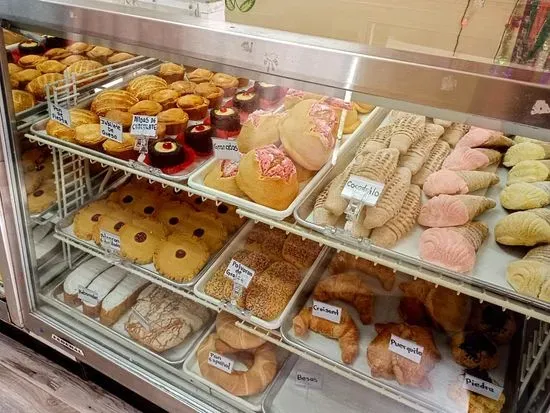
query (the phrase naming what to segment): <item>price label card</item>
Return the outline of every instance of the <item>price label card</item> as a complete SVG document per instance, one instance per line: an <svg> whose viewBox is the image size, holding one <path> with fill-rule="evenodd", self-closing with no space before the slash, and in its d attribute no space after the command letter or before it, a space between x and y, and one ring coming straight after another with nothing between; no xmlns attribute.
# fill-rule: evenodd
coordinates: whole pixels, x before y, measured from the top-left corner
<svg viewBox="0 0 550 413"><path fill-rule="evenodd" d="M484 396L494 400L498 400L504 388L489 382L480 379L474 376L465 373L465 379L463 383L463 388L473 392Z"/></svg>
<svg viewBox="0 0 550 413"><path fill-rule="evenodd" d="M342 310L340 307L334 306L320 301L314 300L312 310L312 315L321 318L325 319L334 323L338 323L339 324L341 320Z"/></svg>
<svg viewBox="0 0 550 413"><path fill-rule="evenodd" d="M236 141L232 140L217 138L212 138L213 147L215 159L226 160L239 161L241 157L238 146Z"/></svg>
<svg viewBox="0 0 550 413"><path fill-rule="evenodd" d="M139 136L156 137L158 120L157 116L151 116L133 115L133 118L130 133L134 135Z"/></svg>
<svg viewBox="0 0 550 413"><path fill-rule="evenodd" d="M137 318L139 323L146 329L144 330L150 331L151 329L149 323L149 321L134 307L132 310L133 315Z"/></svg>
<svg viewBox="0 0 550 413"><path fill-rule="evenodd" d="M234 362L232 359L226 357L219 354L215 352L210 352L208 359L208 364L221 370L229 374L231 374L233 370Z"/></svg>
<svg viewBox="0 0 550 413"><path fill-rule="evenodd" d="M123 142L123 129L121 124L117 123L105 118L100 117L100 132L101 136L114 141L121 143Z"/></svg>
<svg viewBox="0 0 550 413"><path fill-rule="evenodd" d="M382 183L374 181L355 175L351 174L342 191L342 196L349 200L356 200L368 206L376 206L379 199L382 194L385 185Z"/></svg>
<svg viewBox="0 0 550 413"><path fill-rule="evenodd" d="M70 114L69 110L58 105L53 103L49 104L50 119L58 122L70 128L71 123Z"/></svg>
<svg viewBox="0 0 550 413"><path fill-rule="evenodd" d="M323 385L323 381L321 375L300 371L296 371L295 381L295 385L299 387L305 387L315 389L322 389Z"/></svg>
<svg viewBox="0 0 550 413"><path fill-rule="evenodd" d="M83 286L79 286L78 289L78 298L84 303L91 306L98 306L99 296L98 292L89 289Z"/></svg>
<svg viewBox="0 0 550 413"><path fill-rule="evenodd" d="M233 280L234 283L243 286L244 288L248 288L248 286L255 274L255 271L248 267L233 259L232 259L225 272L224 275L229 278Z"/></svg>
<svg viewBox="0 0 550 413"><path fill-rule="evenodd" d="M120 252L120 236L109 232L108 231L100 230L100 243L102 248L108 251Z"/></svg>
<svg viewBox="0 0 550 413"><path fill-rule="evenodd" d="M392 334L390 340L389 347L389 351L393 352L406 358L416 363L420 363L424 351L424 347L416 344L415 342L404 339L398 336Z"/></svg>

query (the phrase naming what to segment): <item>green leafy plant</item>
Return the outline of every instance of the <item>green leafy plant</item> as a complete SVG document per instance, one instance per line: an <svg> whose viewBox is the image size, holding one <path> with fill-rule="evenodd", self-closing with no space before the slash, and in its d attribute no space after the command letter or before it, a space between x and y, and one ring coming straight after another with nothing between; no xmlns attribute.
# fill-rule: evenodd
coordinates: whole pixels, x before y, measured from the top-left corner
<svg viewBox="0 0 550 413"><path fill-rule="evenodd" d="M249 11L254 7L255 3L256 0L246 0L242 1L236 0L225 0L225 6L228 10L232 11L236 8L240 11L244 13L248 12Z"/></svg>

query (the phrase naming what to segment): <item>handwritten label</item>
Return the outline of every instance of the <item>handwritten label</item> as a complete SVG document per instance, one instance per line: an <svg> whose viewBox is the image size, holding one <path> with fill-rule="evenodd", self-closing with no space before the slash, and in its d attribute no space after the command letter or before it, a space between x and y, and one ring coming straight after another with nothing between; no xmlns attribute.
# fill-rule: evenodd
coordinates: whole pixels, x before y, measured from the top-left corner
<svg viewBox="0 0 550 413"><path fill-rule="evenodd" d="M314 300L312 310L312 315L317 317L322 318L335 323L339 324L341 320L342 310L340 307L334 306L320 301Z"/></svg>
<svg viewBox="0 0 550 413"><path fill-rule="evenodd" d="M221 370L229 374L233 372L234 361L215 352L210 352L208 359L208 364Z"/></svg>
<svg viewBox="0 0 550 413"><path fill-rule="evenodd" d="M377 203L384 190L384 184L379 182L374 181L355 175L351 174L342 191L342 196L349 200L355 200L369 206L376 206Z"/></svg>
<svg viewBox="0 0 550 413"><path fill-rule="evenodd" d="M78 298L84 303L90 306L97 306L98 304L99 299L99 295L97 291L94 291L87 288L83 286L79 286L78 289Z"/></svg>
<svg viewBox="0 0 550 413"><path fill-rule="evenodd" d="M424 351L424 347L416 344L415 342L404 339L398 336L392 334L390 340L389 347L389 351L393 352L406 358L416 363L420 363Z"/></svg>
<svg viewBox="0 0 550 413"><path fill-rule="evenodd" d="M117 123L105 118L100 117L100 132L101 136L114 141L121 143L123 142L123 128L121 124Z"/></svg>
<svg viewBox="0 0 550 413"><path fill-rule="evenodd" d="M463 383L463 388L473 392L484 396L494 400L498 400L503 390L503 388L494 384L480 379L474 376L465 373L465 379Z"/></svg>
<svg viewBox="0 0 550 413"><path fill-rule="evenodd" d="M58 122L70 128L71 123L70 114L69 110L58 105L53 103L49 104L50 119Z"/></svg>
<svg viewBox="0 0 550 413"><path fill-rule="evenodd" d="M156 137L157 130L158 118L155 116L133 115L133 118L130 133L137 136L141 136Z"/></svg>
<svg viewBox="0 0 550 413"><path fill-rule="evenodd" d="M150 331L151 329L149 323L149 321L134 307L133 306L132 311L133 315L137 318L139 323L144 327L146 331Z"/></svg>
<svg viewBox="0 0 550 413"><path fill-rule="evenodd" d="M100 243L102 248L108 251L120 252L120 236L104 230L100 230Z"/></svg>
<svg viewBox="0 0 550 413"><path fill-rule="evenodd" d="M212 138L213 147L215 159L226 160L239 161L241 157L238 146L236 141L232 140L217 138Z"/></svg>
<svg viewBox="0 0 550 413"><path fill-rule="evenodd" d="M233 280L234 283L244 287L244 288L248 288L248 286L255 274L254 270L242 264L234 259L232 259L227 268L224 274L227 277Z"/></svg>
<svg viewBox="0 0 550 413"><path fill-rule="evenodd" d="M317 374L309 373L301 371L296 371L295 381L295 385L299 387L305 387L315 389L322 389L323 383L322 376Z"/></svg>

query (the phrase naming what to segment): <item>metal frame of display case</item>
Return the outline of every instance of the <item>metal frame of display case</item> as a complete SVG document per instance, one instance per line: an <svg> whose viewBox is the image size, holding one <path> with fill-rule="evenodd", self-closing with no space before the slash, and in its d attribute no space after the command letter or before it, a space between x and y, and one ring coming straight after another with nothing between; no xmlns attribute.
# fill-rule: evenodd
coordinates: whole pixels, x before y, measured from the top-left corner
<svg viewBox="0 0 550 413"><path fill-rule="evenodd" d="M538 100L549 100L550 92L548 74L517 67L508 67L371 47L347 42L221 22L206 21L154 7L138 8L91 0L0 0L0 18L20 28L40 30L74 40L88 41L138 54L176 61L184 57L186 63L277 84L341 97L346 96L380 105L541 139L550 140L550 114L531 114L531 109ZM36 307L31 283L28 277L18 275L5 284L20 298L13 304L22 322L31 334L69 356L89 364L152 401L169 410L181 410L183 405L202 412L236 410L211 396L206 390L189 385L181 388L171 384L180 380L139 354L123 358L118 355L126 350L118 342L106 339L99 341L85 328L49 306ZM11 267L11 274L29 274L31 263L26 253L27 232L22 219L24 200L17 199L21 180L15 164L16 145L9 137L16 131L11 100L6 98L7 76L2 77L2 140L7 172L2 189L3 206L10 218L5 220L9 241L6 265ZM550 315L497 294L487 294L461 282L457 282L418 269L413 275L548 322ZM241 211L245 216L337 248L339 244L298 226L270 220L249 211ZM341 249L409 273L412 269L386 257L376 256L348 246ZM197 193L185 185L173 183L136 171L137 175L186 191ZM94 157L66 149L70 153L90 159ZM6 60L2 57L3 74L7 73ZM103 159L92 159L109 166ZM158 373L158 377L150 375L149 370ZM399 400L399 395L388 395Z"/></svg>

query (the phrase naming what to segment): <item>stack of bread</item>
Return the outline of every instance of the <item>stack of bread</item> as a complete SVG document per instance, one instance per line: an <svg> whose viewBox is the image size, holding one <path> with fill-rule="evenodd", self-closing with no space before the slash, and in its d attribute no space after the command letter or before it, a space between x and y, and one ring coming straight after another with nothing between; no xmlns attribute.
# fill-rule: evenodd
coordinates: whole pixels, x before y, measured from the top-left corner
<svg viewBox="0 0 550 413"><path fill-rule="evenodd" d="M73 225L75 235L84 240L93 240L98 246L102 246L102 234L107 233L120 238L120 256L139 265L153 264L155 269L166 278L179 282L188 282L196 276L208 261L211 255L216 253L224 244L230 234L234 232L242 225L243 221L235 212L235 208L221 204L217 206L212 201L204 201L199 197L190 198L187 194L178 195L171 191L164 190L160 185L151 185L134 182L123 186L112 192L108 198L90 203L75 214Z"/></svg>
<svg viewBox="0 0 550 413"><path fill-rule="evenodd" d="M271 229L263 224L256 224L250 232L243 248L237 251L219 267L205 285L205 293L219 300L226 301L233 300L238 307L248 310L253 315L263 320L269 321L278 317L286 307L301 282L305 272L312 266L320 252L322 248L316 243L309 240L303 240L298 236L292 234L286 235L284 231L277 229ZM256 272L248 287L243 289L241 293L233 296L233 281L224 275L231 259L235 260Z"/></svg>
<svg viewBox="0 0 550 413"><path fill-rule="evenodd" d="M27 195L28 210L32 214L38 214L45 211L57 202L56 187L54 177L53 159L49 150L42 147L34 147L28 149L22 154L21 161L23 167L24 177L24 183Z"/></svg>
<svg viewBox="0 0 550 413"><path fill-rule="evenodd" d="M236 326L237 318L228 313L220 312L216 320L216 332L207 336L197 349L196 355L201 375L211 382L219 386L233 395L241 397L252 396L263 392L274 379L280 366L278 364L276 349L274 345ZM227 373L210 364L209 359L211 352L230 357L233 361L243 363L247 367L243 370L233 369L232 373Z"/></svg>

